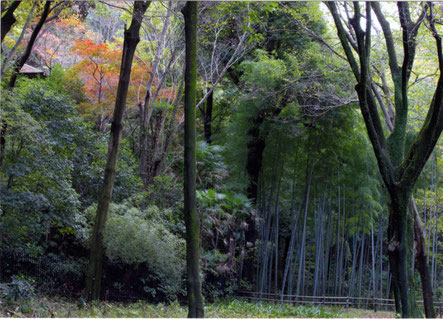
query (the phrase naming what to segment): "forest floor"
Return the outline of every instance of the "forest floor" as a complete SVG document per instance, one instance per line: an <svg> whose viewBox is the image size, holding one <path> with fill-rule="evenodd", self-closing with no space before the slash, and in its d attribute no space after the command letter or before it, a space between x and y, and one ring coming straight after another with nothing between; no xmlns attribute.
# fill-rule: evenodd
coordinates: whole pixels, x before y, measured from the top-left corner
<svg viewBox="0 0 443 319"><path fill-rule="evenodd" d="M167 305L163 304L154 305L143 301L131 303L99 302L88 305L83 305L75 301L59 298L37 297L18 303L0 303L0 317L109 317L141 317L145 318L164 317L187 317L187 308L180 305L176 302ZM283 305L264 302L250 302L234 299L205 304L205 316L210 318L245 317L264 317L268 318L283 317L340 318L395 318L394 312L388 312L384 311L374 312L370 310L356 309L352 308L348 309L312 306L301 306Z"/></svg>

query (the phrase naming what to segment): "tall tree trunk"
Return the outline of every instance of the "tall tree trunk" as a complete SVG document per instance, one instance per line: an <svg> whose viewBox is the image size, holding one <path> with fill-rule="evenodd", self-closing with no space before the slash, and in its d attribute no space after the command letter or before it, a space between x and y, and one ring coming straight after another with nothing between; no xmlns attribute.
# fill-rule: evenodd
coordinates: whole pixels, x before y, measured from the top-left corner
<svg viewBox="0 0 443 319"><path fill-rule="evenodd" d="M390 27L382 12L378 3L366 3L366 29L362 29L361 20L362 16L359 3L354 1L354 17L348 21L355 32L359 60L359 64L352 52L352 46L348 39L335 2L328 2L327 5L333 17L341 43L350 66L358 83L355 88L358 95L360 108L377 161L380 172L390 196L390 214L388 231L389 241L388 249L397 311L404 317L421 317L414 295L413 272L414 216L408 209L410 193L439 138L443 129L443 59L442 40L435 25L435 19L432 2L425 7L416 22L412 21L408 2L397 2L399 17L402 32L403 62L401 68L397 62L397 52ZM408 115L408 86L416 51L416 38L420 25L426 19L435 41L440 73L436 88L424 123L409 149L405 151L405 140ZM382 28L386 43L392 80L394 84L395 110L394 127L390 136L386 139L381 124L376 101L371 88L372 79L370 72L371 28L371 13L373 9Z"/></svg>
<svg viewBox="0 0 443 319"><path fill-rule="evenodd" d="M392 200L391 205L390 220L388 228L388 236L389 240L388 250L391 267L394 292L396 295L396 311L407 317L415 317L420 314L415 298L413 276L414 278L414 272L412 267L413 263L413 254L414 218L411 212L408 208L409 204L410 190L404 190L396 194L391 195Z"/></svg>
<svg viewBox="0 0 443 319"><path fill-rule="evenodd" d="M21 1L13 1L6 11L6 12L1 18L1 40L2 44L6 35L10 30L12 26L16 21L16 19L14 15L14 12L17 8L20 5ZM3 9L2 12L3 14Z"/></svg>
<svg viewBox="0 0 443 319"><path fill-rule="evenodd" d="M32 33L27 45L24 53L15 64L12 73L8 86L10 89L14 88L18 74L23 66L26 62L30 55L32 51L33 46L39 33L49 14L50 10L51 1L46 1L42 14L39 20Z"/></svg>
<svg viewBox="0 0 443 319"><path fill-rule="evenodd" d="M260 125L263 121L263 117L259 116L254 122L253 127L249 129L248 133L252 138L247 146L248 150L246 169L250 180L247 190L248 197L255 205L257 201L259 173L261 169L263 153L265 146L265 142L262 136L260 138ZM245 280L253 286L255 285L254 270L255 253L254 246L257 239L257 235L255 217L251 212L248 221L248 228L245 233L245 256L243 270Z"/></svg>
<svg viewBox="0 0 443 319"><path fill-rule="evenodd" d="M115 170L117 162L119 147L123 126L122 122L126 108L126 101L130 78L132 62L137 45L140 40L139 32L144 15L151 1L135 1L133 6L134 10L130 27L124 33L124 38L122 60L113 118L106 165L104 179L100 194L91 242L89 264L86 285L85 296L88 301L93 300L98 300L100 297L100 292L104 253L103 232L107 217L113 189L115 176Z"/></svg>
<svg viewBox="0 0 443 319"><path fill-rule="evenodd" d="M259 175L262 165L263 153L265 146L264 134L260 134L260 127L264 120L264 114L259 114L254 120L252 126L248 131L248 134L251 138L250 142L248 142L247 147L248 151L246 167L247 173L249 178L249 182L247 190L248 197L255 204L257 200L258 188Z"/></svg>
<svg viewBox="0 0 443 319"><path fill-rule="evenodd" d="M188 317L192 318L204 316L203 298L202 299L200 276L200 225L198 216L196 210L196 155L195 151L196 145L195 113L196 105L197 58L197 36L198 2L188 1L182 11L185 21L185 35L186 45L185 68L185 85L184 108L185 109L184 142L184 211L186 230L187 291L188 307Z"/></svg>

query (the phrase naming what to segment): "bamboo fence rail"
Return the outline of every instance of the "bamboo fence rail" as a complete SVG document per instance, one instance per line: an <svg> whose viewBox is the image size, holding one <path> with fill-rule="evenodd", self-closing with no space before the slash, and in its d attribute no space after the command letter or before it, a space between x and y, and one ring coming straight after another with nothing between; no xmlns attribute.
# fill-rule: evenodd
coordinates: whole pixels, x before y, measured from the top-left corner
<svg viewBox="0 0 443 319"><path fill-rule="evenodd" d="M272 293L265 293L245 291L240 291L238 297L252 301L264 301L286 303L290 303L295 305L300 304L325 305L326 306L343 306L347 309L351 307L371 309L375 311L382 309L389 310L395 310L395 303L394 299L360 297L342 296L312 296L292 295ZM437 315L437 316L443 317L443 301L434 301L434 305ZM423 300L418 300L419 307L423 307Z"/></svg>

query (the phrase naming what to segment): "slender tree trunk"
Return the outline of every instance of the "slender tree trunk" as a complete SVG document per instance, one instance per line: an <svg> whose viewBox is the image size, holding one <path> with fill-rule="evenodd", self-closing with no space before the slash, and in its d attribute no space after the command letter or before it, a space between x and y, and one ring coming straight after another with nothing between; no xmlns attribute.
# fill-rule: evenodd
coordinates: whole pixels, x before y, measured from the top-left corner
<svg viewBox="0 0 443 319"><path fill-rule="evenodd" d="M330 206L330 201L329 199L328 217L326 239L326 253L324 262L323 279L324 277L323 286L323 290L322 295L326 295L329 287L329 281L330 275L329 277L330 261L330 245L332 240L331 236L332 230L331 224L332 226L332 210Z"/></svg>
<svg viewBox="0 0 443 319"><path fill-rule="evenodd" d="M313 296L316 296L317 294L318 277L320 265L319 258L320 260L320 238L322 218L322 213L320 207L320 202L319 200L318 207L316 210L317 212L315 215L315 220L314 224L315 230L315 264L314 269L313 290Z"/></svg>
<svg viewBox="0 0 443 319"><path fill-rule="evenodd" d="M347 247L345 247L347 243L345 235L346 229L345 225L346 221L346 203L345 188L343 188L343 203L342 207L343 215L343 220L342 233L341 238L342 236L342 241L340 247L340 256L339 271L340 269L339 276L339 294L341 297L342 293L342 282L343 284L345 274L344 273L344 267L346 267L346 264L347 250L344 249Z"/></svg>
<svg viewBox="0 0 443 319"><path fill-rule="evenodd" d="M363 278L362 279L363 273L363 269L364 265L363 262L364 258L365 242L365 234L363 230L362 233L362 237L360 247L360 254L359 269L359 273L358 278L359 276L358 283L358 296L360 299L361 295L361 290ZM359 298L358 306L360 307L360 300Z"/></svg>
<svg viewBox="0 0 443 319"><path fill-rule="evenodd" d="M149 139L148 134L147 108L150 98L150 93L151 92L147 91L145 100L144 104L140 103L139 105L140 113L140 125L139 148L140 155L139 164L140 175L145 186L145 188L148 184L148 174L147 170L148 162L148 143Z"/></svg>
<svg viewBox="0 0 443 319"><path fill-rule="evenodd" d="M175 130L176 112L177 114L178 105L181 99L182 92L183 86L183 81L180 81L180 85L178 91L178 95L175 101L174 102L174 106L170 122L169 122L167 130L164 144L159 156L158 162L156 164L152 175L155 177L159 175L163 167L164 160L172 137L173 137Z"/></svg>
<svg viewBox="0 0 443 319"><path fill-rule="evenodd" d="M267 293L271 293L271 287L272 275L273 271L272 267L274 256L274 254L272 254L273 250L272 245L272 237L274 237L275 231L275 223L274 221L274 226L272 229L271 237L269 241L271 242L270 248L269 251L270 252L269 255L270 260L268 266L268 270L266 286L267 287L265 292Z"/></svg>
<svg viewBox="0 0 443 319"><path fill-rule="evenodd" d="M433 224L432 238L433 236L432 245L432 250L431 273L430 278L431 280L431 287L434 288L436 282L437 268L436 256L438 251L436 241L438 234L438 228L437 230L438 220L437 206L436 195L437 191L436 186L436 160L434 155L431 162L432 170L432 180L431 180L433 187L434 198L433 203L434 211L433 215L434 219ZM434 154L435 156L435 151Z"/></svg>
<svg viewBox="0 0 443 319"><path fill-rule="evenodd" d="M137 45L140 40L139 36L139 32L144 14L151 2L135 1L132 20L129 29L125 30L123 47L122 60L118 85L109 145L104 180L102 186L91 240L89 264L86 283L85 297L88 301L93 300L98 300L100 297L100 292L104 254L103 233L107 217L113 189L115 176L115 170L117 162L119 147L123 126L122 122L126 108L126 99L130 80L132 61Z"/></svg>
<svg viewBox="0 0 443 319"><path fill-rule="evenodd" d="M212 140L212 130L211 128L212 124L212 120L213 100L213 90L209 95L206 101L206 107L205 111L203 115L204 133L206 143L211 144Z"/></svg>
<svg viewBox="0 0 443 319"><path fill-rule="evenodd" d="M156 175L153 175L157 172L157 168L159 164L159 155L161 143L161 139L163 135L165 121L166 117L161 110L154 112L154 114L151 118L152 133L151 140L150 160L150 164L147 168L147 184L152 184L153 180Z"/></svg>
<svg viewBox="0 0 443 319"><path fill-rule="evenodd" d="M280 190L281 186L282 176L280 176L278 186L276 199L275 206L275 214L276 218L275 223L275 230L276 228L274 245L275 253L275 264L274 293L278 293L278 285L279 263L279 208Z"/></svg>
<svg viewBox="0 0 443 319"><path fill-rule="evenodd" d="M4 119L0 120L0 173L2 170L2 166L4 155L6 148L6 141L7 127L7 123Z"/></svg>
<svg viewBox="0 0 443 319"><path fill-rule="evenodd" d="M375 245L374 232L374 228L372 224L371 227L371 259L372 269L371 273L372 273L373 298L376 298L376 277L375 258L376 260L375 253Z"/></svg>
<svg viewBox="0 0 443 319"><path fill-rule="evenodd" d="M417 208L414 201L412 201L412 207L414 214L414 225L415 241L417 242L415 256L417 269L418 269L420 274L421 280L422 291L424 303L425 314L427 318L435 318L436 314L432 300L433 294L431 282L429 272L429 268L426 261L427 260L425 247L425 243L424 232L423 228Z"/></svg>
<svg viewBox="0 0 443 319"><path fill-rule="evenodd" d="M37 2L34 2L34 3L29 13L26 21L21 32L19 37L16 42L14 46L8 53L2 64L1 69L1 77L3 77L5 73L5 72L8 68L8 65L10 60L16 51L17 48L20 44L26 32L26 30L33 15L34 10L37 6Z"/></svg>
<svg viewBox="0 0 443 319"><path fill-rule="evenodd" d="M349 285L349 290L348 295L352 297L354 297L355 281L356 259L357 261L357 235L358 234L354 233L352 243L353 247L352 260L353 258L351 272L351 277Z"/></svg>
<svg viewBox="0 0 443 319"><path fill-rule="evenodd" d="M8 8L6 12L1 18L1 40L2 44L6 35L10 30L12 26L16 21L16 19L14 15L14 12L17 8L20 5L21 1L13 1L9 7Z"/></svg>
<svg viewBox="0 0 443 319"><path fill-rule="evenodd" d="M23 66L26 62L30 55L32 51L33 46L39 33L49 14L50 10L51 1L46 1L42 14L39 20L32 33L27 45L24 53L15 64L8 86L10 89L14 88L18 74Z"/></svg>
<svg viewBox="0 0 443 319"><path fill-rule="evenodd" d="M340 251L340 234L341 234L340 230L341 210L340 186L338 186L338 214L336 238L336 254L335 273L334 294L335 295L337 295L338 291L337 292L338 286L339 271Z"/></svg>
<svg viewBox="0 0 443 319"><path fill-rule="evenodd" d="M196 155L195 151L196 137L195 119L196 99L197 65L197 34L198 2L188 1L182 11L185 21L185 35L186 45L185 68L185 87L184 106L185 110L184 141L184 210L186 233L187 288L188 310L188 317L192 318L204 316L203 300L201 291L200 272L200 224L196 209Z"/></svg>
<svg viewBox="0 0 443 319"><path fill-rule="evenodd" d="M321 294L323 283L326 280L324 274L325 263L324 262L325 250L324 248L325 244L326 224L327 202L327 187L325 187L323 202L320 208L322 212L322 219L320 231L320 245L319 252L320 250L319 263L319 268L318 273L319 271L318 277L319 275L318 291L317 295Z"/></svg>
<svg viewBox="0 0 443 319"><path fill-rule="evenodd" d="M383 227L382 227L384 223L383 215L381 214L380 213L379 230L378 236L379 248L379 293L380 299L383 295L383 280L382 276L383 272L383 258L382 260L383 252Z"/></svg>
<svg viewBox="0 0 443 319"><path fill-rule="evenodd" d="M386 299L389 299L391 295L391 275L392 277L390 270L390 265L388 262L387 277L387 281L386 286L387 288Z"/></svg>
<svg viewBox="0 0 443 319"><path fill-rule="evenodd" d="M302 239L300 245L300 252L299 265L297 283L296 293L298 296L302 288L304 280L304 272L303 272L305 264L306 238L306 231L307 215L308 211L309 203L310 190L313 172L314 166L314 160L312 160L312 164L310 165L309 161L307 162L306 173L306 188L304 202L303 206L304 210L304 218L302 235Z"/></svg>
<svg viewBox="0 0 443 319"><path fill-rule="evenodd" d="M323 248L324 221L324 213L326 197L327 189L327 183L324 191L323 201L323 205L319 198L318 210L318 214L316 220L318 222L318 226L316 226L316 235L315 246L316 246L314 274L313 291L313 295L317 297L317 293L319 286L319 282L321 279L323 255L324 255Z"/></svg>
<svg viewBox="0 0 443 319"><path fill-rule="evenodd" d="M281 295L282 293L281 300L283 304L283 295L285 291L286 283L289 270L291 265L293 261L293 256L295 240L295 234L297 226L297 222L300 211L300 208L296 216L295 211L295 178L296 176L294 167L294 174L292 183L291 200L291 209L290 207L291 215L291 234L289 242L288 249L286 256L285 266L284 271L282 282Z"/></svg>

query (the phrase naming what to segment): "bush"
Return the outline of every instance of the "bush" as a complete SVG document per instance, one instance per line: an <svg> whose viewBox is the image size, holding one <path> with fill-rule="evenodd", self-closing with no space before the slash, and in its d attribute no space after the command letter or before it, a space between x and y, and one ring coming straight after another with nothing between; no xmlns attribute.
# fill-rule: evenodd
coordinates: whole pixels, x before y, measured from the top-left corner
<svg viewBox="0 0 443 319"><path fill-rule="evenodd" d="M185 253L185 242L169 231L166 226L157 207L151 206L143 211L124 202L124 204L111 204L109 215L104 232L105 255L119 270L119 281L112 283L117 290L124 290L123 286L127 283L137 290L135 286L141 286L144 293L151 297L165 296L169 300L174 300L182 288L182 275L184 267ZM96 209L95 205L88 208L87 217L91 221ZM128 276L137 273L137 282L121 279ZM89 238L91 231L91 225L86 233ZM112 278L114 270L109 269L108 272ZM121 274L125 271L125 277Z"/></svg>
<svg viewBox="0 0 443 319"><path fill-rule="evenodd" d="M4 304L8 307L16 309L16 311L27 313L32 311L32 307L30 307L31 300L36 296L35 289L35 283L34 279L20 275L17 276L12 276L12 281L9 283L0 283L0 304Z"/></svg>
<svg viewBox="0 0 443 319"><path fill-rule="evenodd" d="M147 200L151 203L163 209L166 208L178 208L183 202L183 186L179 181L175 180L170 176L166 175L160 175L155 177L154 178L154 183L148 186L146 190L147 196Z"/></svg>
<svg viewBox="0 0 443 319"><path fill-rule="evenodd" d="M41 239L48 235L51 227L63 227L72 225L73 221L71 217L75 214L80 204L76 191L72 188L71 177L73 170L73 162L78 144L84 132L80 119L75 115L75 109L71 100L61 92L54 91L43 82L29 80L21 82L22 86L16 88L15 92L2 92L2 111L0 115L7 125L3 163L0 174L0 205L3 213L0 217L0 231L3 236L2 249L37 254L43 253L44 249L41 245Z"/></svg>
<svg viewBox="0 0 443 319"><path fill-rule="evenodd" d="M41 283L39 283L39 288L50 293L59 293L66 296L71 295L73 291L80 290L81 285L84 281L84 269L86 269L87 262L87 258L76 258L50 253L40 258L40 267L39 265L40 272L39 277L43 279Z"/></svg>

